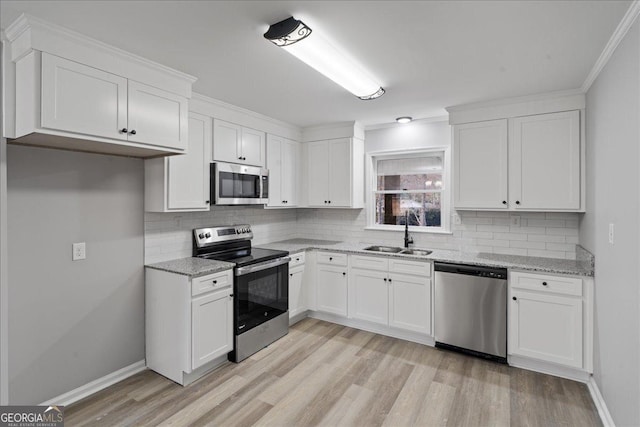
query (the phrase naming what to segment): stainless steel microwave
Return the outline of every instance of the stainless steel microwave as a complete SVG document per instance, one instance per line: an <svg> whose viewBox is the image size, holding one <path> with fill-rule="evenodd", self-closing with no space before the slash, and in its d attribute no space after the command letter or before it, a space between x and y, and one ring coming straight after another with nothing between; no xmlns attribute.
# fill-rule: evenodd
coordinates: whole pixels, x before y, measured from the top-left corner
<svg viewBox="0 0 640 427"><path fill-rule="evenodd" d="M210 164L210 173L211 183L210 188L212 204L223 205L235 205L266 204L268 201L268 170L258 167L227 163L215 162Z"/></svg>

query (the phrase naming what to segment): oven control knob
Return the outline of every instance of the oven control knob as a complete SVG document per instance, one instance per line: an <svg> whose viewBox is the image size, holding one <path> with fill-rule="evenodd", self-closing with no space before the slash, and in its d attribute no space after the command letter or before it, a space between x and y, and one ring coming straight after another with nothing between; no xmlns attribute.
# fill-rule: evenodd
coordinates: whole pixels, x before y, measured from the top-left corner
<svg viewBox="0 0 640 427"><path fill-rule="evenodd" d="M202 233L201 233L197 236L201 239L205 238L204 237L204 234Z"/></svg>
<svg viewBox="0 0 640 427"><path fill-rule="evenodd" d="M246 233L248 232L248 228L243 228L243 232Z"/></svg>
<svg viewBox="0 0 640 427"><path fill-rule="evenodd" d="M251 228L248 228L246 229L247 233L251 232Z"/></svg>
<svg viewBox="0 0 640 427"><path fill-rule="evenodd" d="M206 233L205 236L206 238L210 238L211 236L211 234L210 233Z"/></svg>

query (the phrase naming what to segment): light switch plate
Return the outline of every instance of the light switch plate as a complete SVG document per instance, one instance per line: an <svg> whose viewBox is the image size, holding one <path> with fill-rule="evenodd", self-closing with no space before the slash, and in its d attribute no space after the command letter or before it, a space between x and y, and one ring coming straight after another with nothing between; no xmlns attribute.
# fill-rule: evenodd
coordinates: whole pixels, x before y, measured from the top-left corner
<svg viewBox="0 0 640 427"><path fill-rule="evenodd" d="M609 227L608 240L610 244L614 244L614 224L610 222Z"/></svg>
<svg viewBox="0 0 640 427"><path fill-rule="evenodd" d="M521 219L520 216L511 216L511 225L515 227L520 227L521 223Z"/></svg>
<svg viewBox="0 0 640 427"><path fill-rule="evenodd" d="M461 218L458 214L454 214L454 224L457 225L461 225Z"/></svg>
<svg viewBox="0 0 640 427"><path fill-rule="evenodd" d="M85 242L82 242L78 243L73 243L72 248L72 260L74 261L86 259L86 246Z"/></svg>

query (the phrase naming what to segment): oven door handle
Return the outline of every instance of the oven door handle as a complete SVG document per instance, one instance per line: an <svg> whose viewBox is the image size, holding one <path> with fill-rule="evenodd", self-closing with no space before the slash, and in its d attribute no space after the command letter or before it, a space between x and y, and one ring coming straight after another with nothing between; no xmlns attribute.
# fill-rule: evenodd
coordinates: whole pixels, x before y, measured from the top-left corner
<svg viewBox="0 0 640 427"><path fill-rule="evenodd" d="M260 271L286 264L292 259L287 256L264 262L235 269L235 276L241 276Z"/></svg>

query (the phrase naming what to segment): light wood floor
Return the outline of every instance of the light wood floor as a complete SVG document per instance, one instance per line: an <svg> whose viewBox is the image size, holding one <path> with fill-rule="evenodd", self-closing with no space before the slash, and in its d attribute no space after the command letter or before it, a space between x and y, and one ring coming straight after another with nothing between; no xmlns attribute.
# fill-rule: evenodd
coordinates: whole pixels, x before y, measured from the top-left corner
<svg viewBox="0 0 640 427"><path fill-rule="evenodd" d="M592 426L601 425L594 405L584 384L506 366L417 344L312 319L306 319L292 327L288 335L240 364L227 364L184 389L150 370L140 373L66 408L65 419L67 426L143 426L152 425L201 426L205 425L226 426L268 425L273 426L409 426Z"/></svg>

